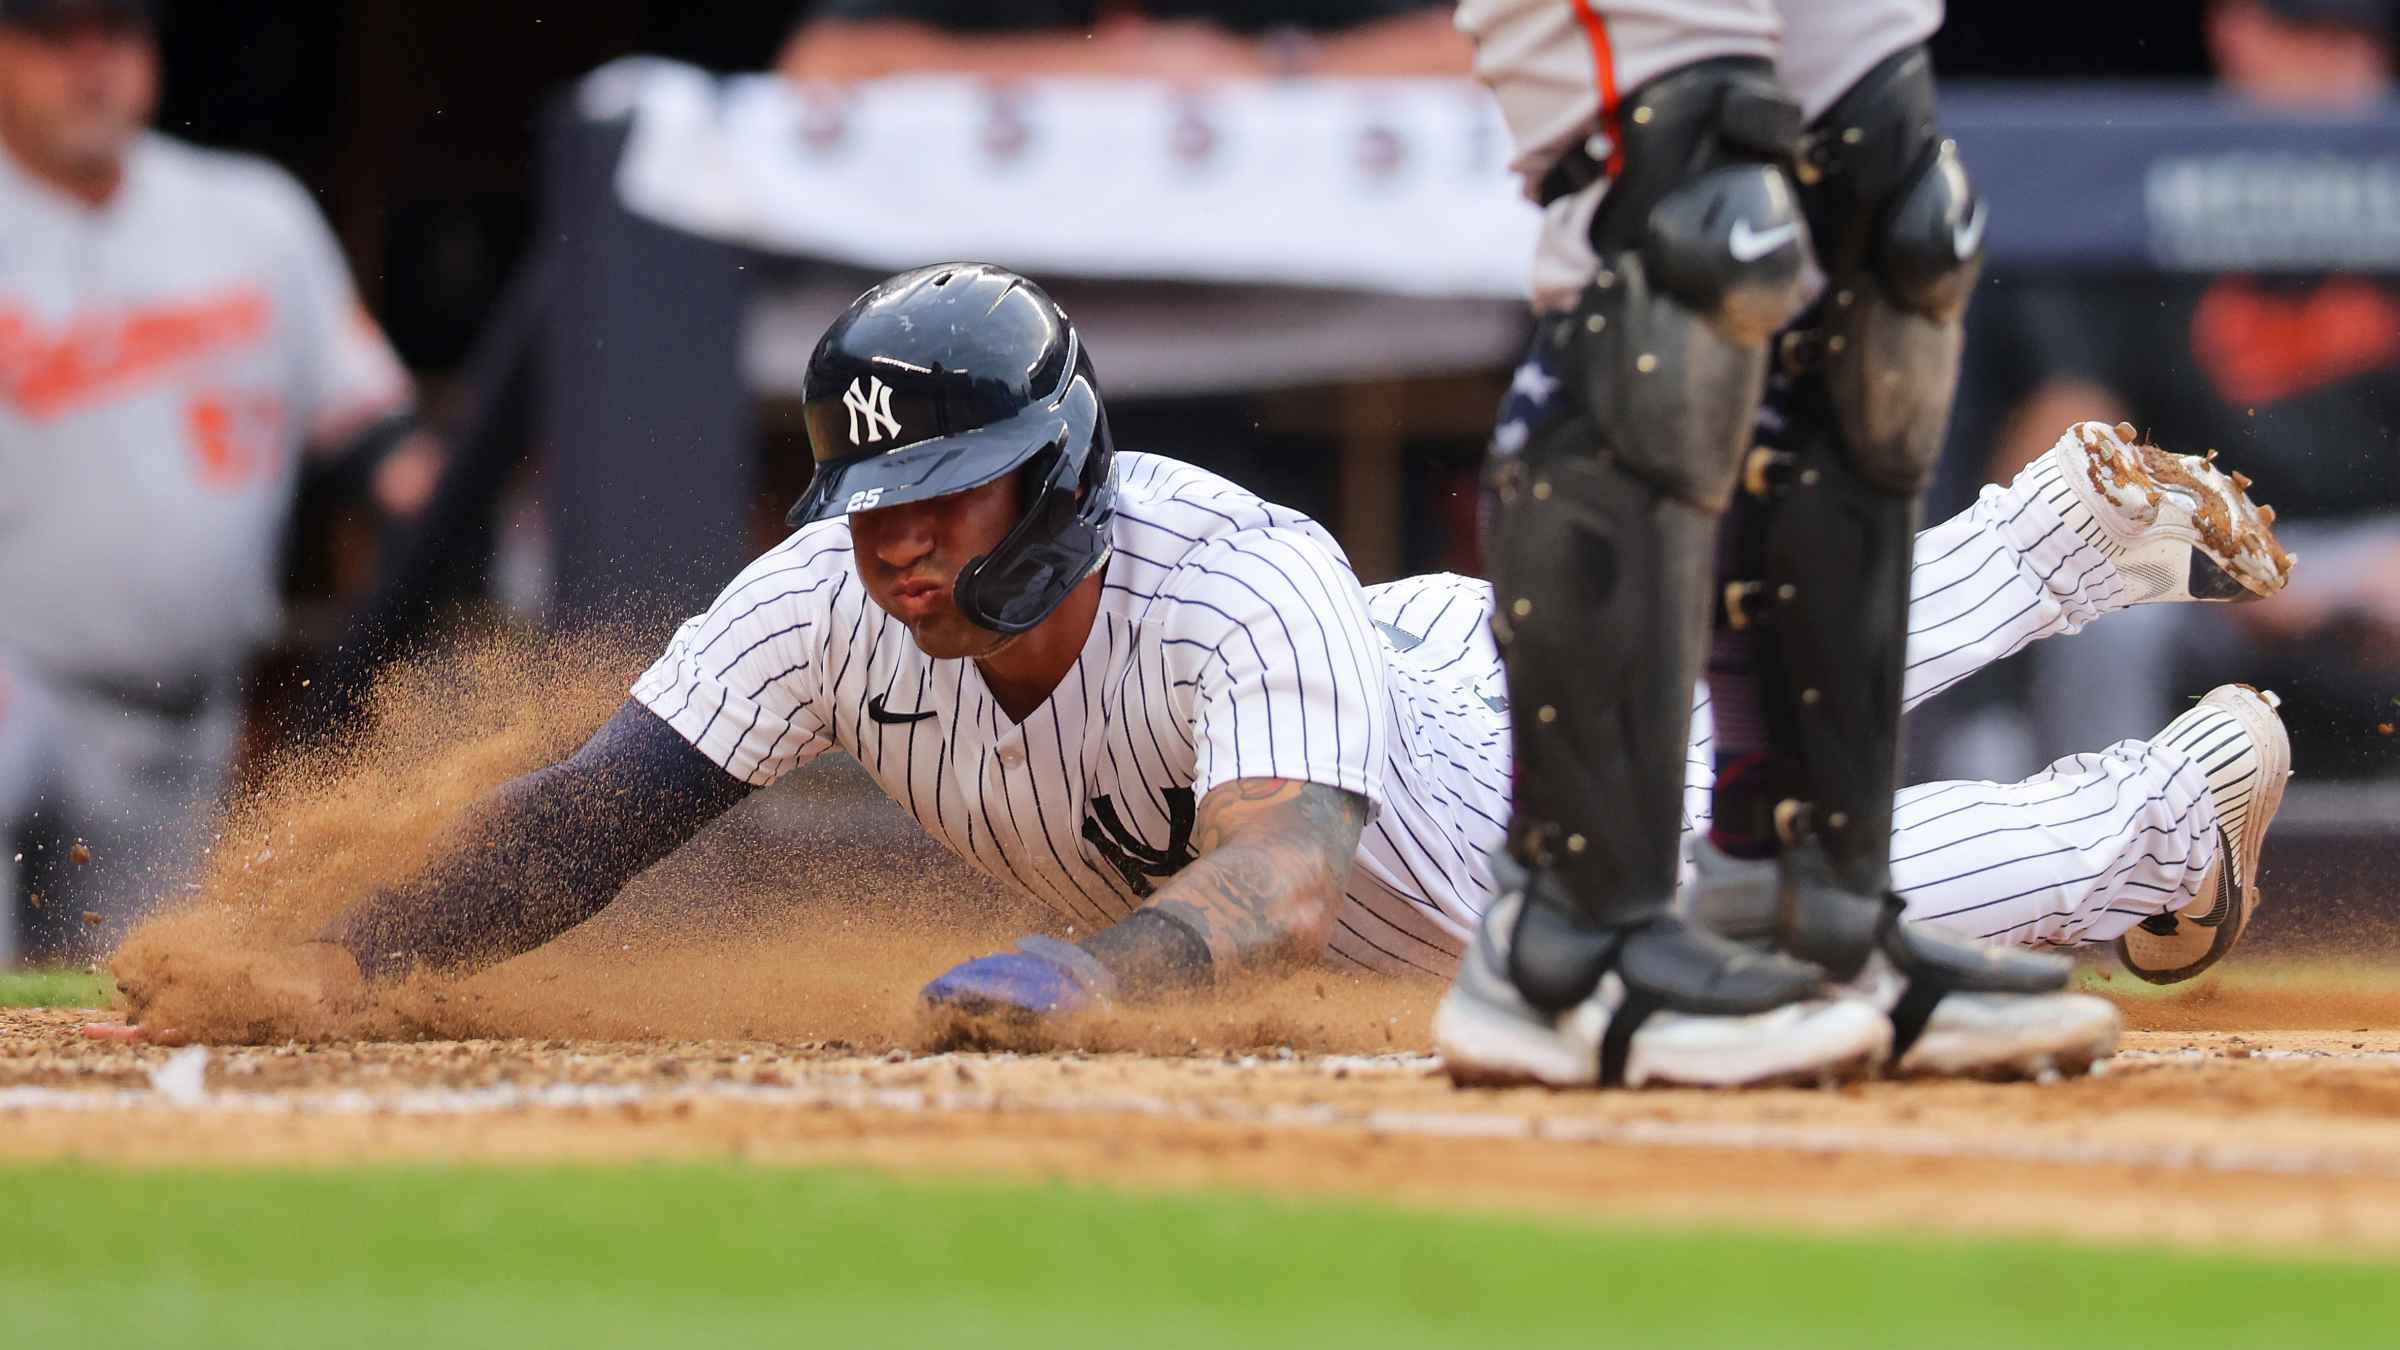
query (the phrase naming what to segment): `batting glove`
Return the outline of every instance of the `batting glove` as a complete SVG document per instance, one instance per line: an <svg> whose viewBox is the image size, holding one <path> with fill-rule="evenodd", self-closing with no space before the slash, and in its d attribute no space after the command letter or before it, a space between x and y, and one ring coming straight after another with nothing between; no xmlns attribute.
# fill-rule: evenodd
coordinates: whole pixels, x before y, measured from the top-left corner
<svg viewBox="0 0 2400 1350"><path fill-rule="evenodd" d="M1031 1016L1060 1016L1090 1010L1106 1000L1113 990L1114 978L1093 956L1072 944L1045 937L1022 939L1016 950L970 960L942 974L924 988L922 998L931 1006L975 1013L1013 1013Z"/></svg>

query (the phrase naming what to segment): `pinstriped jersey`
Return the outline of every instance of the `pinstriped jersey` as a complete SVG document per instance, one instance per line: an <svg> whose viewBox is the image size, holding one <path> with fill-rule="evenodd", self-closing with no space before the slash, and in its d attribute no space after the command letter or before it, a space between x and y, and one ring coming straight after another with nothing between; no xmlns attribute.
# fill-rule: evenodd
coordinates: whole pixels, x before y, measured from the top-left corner
<svg viewBox="0 0 2400 1350"><path fill-rule="evenodd" d="M1317 523L1200 469L1154 455L1117 455L1118 505L1098 613L1077 661L1047 701L1016 722L996 704L972 660L933 660L863 592L845 519L807 525L743 571L708 610L686 622L632 693L729 774L762 786L828 750L849 753L937 840L999 882L1058 913L1063 930L1083 934L1129 915L1195 856L1191 838L1199 799L1234 778L1279 778L1324 784L1365 797L1370 813L1330 950L1335 963L1446 974L1491 891L1487 855L1503 834L1509 773L1505 695L1488 630L1489 588L1471 579L1434 575L1364 590L1335 540Z"/></svg>

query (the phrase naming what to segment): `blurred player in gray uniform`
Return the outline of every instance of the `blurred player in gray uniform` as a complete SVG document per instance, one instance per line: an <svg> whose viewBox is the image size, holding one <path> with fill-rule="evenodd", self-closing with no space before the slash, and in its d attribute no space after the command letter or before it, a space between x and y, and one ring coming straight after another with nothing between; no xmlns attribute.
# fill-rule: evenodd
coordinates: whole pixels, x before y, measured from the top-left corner
<svg viewBox="0 0 2400 1350"><path fill-rule="evenodd" d="M339 251L305 190L259 159L205 151L144 130L158 83L150 6L135 0L0 0L0 833L0 863L22 850L24 874L0 864L0 962L67 955L88 911L119 918L171 884L230 762L238 732L237 673L278 624L279 553L304 445L369 453L402 441L411 385L384 338L359 306ZM389 471L377 480L387 505L409 494ZM88 865L69 861L75 839L88 841Z"/></svg>
<svg viewBox="0 0 2400 1350"><path fill-rule="evenodd" d="M1517 784L1500 892L1437 1019L1436 1040L1461 1081L1558 1080L1558 1061L1586 1056L1592 1082L1619 1083L1635 1059L1673 1080L1680 1060L1713 1063L1712 1082L1808 1077L1906 1060L1921 1034L1965 1032L2017 1052L1975 1065L1979 1074L2077 1068L2114 1041L2113 1018L2094 1001L2062 993L2066 963L2031 953L1994 954L1900 923L1889 864L1911 557L1919 501L1944 435L1986 216L1950 144L1937 135L1927 39L1942 21L1939 0L1465 0L1457 15L1517 142L1515 168L1546 211L1532 289L1541 320L1529 369L1560 381L1569 407L1539 426L1504 424L1494 442L1492 568L1514 720ZM1676 914L1679 804L1693 681L1707 669L1716 725L1712 827L1701 847L1703 927ZM1596 653L1593 631L1652 633L1647 648Z"/></svg>

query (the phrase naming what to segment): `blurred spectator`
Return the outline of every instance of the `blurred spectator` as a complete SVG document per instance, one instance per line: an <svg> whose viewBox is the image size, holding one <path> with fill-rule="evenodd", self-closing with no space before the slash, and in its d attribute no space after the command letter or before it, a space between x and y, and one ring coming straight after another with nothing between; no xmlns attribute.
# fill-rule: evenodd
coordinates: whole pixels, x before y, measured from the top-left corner
<svg viewBox="0 0 2400 1350"><path fill-rule="evenodd" d="M2383 755L2375 724L2391 720L2400 680L2400 291L2389 278L2356 276L2166 276L2135 280L2022 278L1985 296L2008 311L1985 331L2010 333L2011 360L2030 364L2031 391L2002 421L1985 476L2003 482L2074 420L2132 421L2170 450L2214 449L2256 480L2255 496L2279 509L2278 535L2301 560L2287 593L2268 603L2229 607L2159 607L2125 614L2086 639L2029 652L2031 725L1958 743L1982 745L1977 761L1930 767L2003 777L2044 760L2056 746L2103 743L2165 720L2184 694L2230 678L2276 687L2298 706L2286 710L2310 773L2357 772ZM2395 0L2212 0L2203 15L2210 52L2230 95L2285 110L2333 117L2371 109L2391 95Z"/></svg>
<svg viewBox="0 0 2400 1350"><path fill-rule="evenodd" d="M937 71L1007 78L1046 75L1114 75L1192 83L1251 78L1318 76L1464 75L1470 67L1471 48L1453 26L1450 0L1011 0L824 0L810 9L780 56L779 69L798 80L863 80L901 72Z"/></svg>
<svg viewBox="0 0 2400 1350"><path fill-rule="evenodd" d="M849 82L905 73L951 74L998 82L1047 76L1105 76L1150 80L1186 88L1241 81L1346 77L1469 76L1473 48L1453 24L1454 0L1011 0L821 0L807 9L776 64L785 76L808 82ZM1243 395L1160 396L1112 390L1110 417L1118 443L1195 462L1269 496L1330 519L1341 515L1333 472L1342 450L1326 427L1295 431L1289 440L1264 435L1259 400ZM1446 461L1429 471L1447 480L1463 472ZM1143 288L1172 305L1172 293L1148 283Z"/></svg>
<svg viewBox="0 0 2400 1350"><path fill-rule="evenodd" d="M407 429L411 382L360 305L338 249L305 189L265 161L201 150L145 130L159 84L151 5L141 0L0 0L0 831L24 869L0 865L0 958L55 959L81 947L86 921L117 921L178 880L235 749L243 666L278 627L279 554L306 444L374 490L387 510L412 510L428 494L437 452Z"/></svg>

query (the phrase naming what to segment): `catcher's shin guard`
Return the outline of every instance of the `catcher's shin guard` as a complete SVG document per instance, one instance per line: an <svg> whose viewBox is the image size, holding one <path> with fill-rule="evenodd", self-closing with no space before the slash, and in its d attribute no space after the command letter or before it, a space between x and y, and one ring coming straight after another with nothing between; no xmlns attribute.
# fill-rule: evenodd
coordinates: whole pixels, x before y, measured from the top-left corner
<svg viewBox="0 0 2400 1350"><path fill-rule="evenodd" d="M1807 388L1779 383L1783 446L1763 447L1754 457L1733 527L1752 531L1765 580L1733 583L1724 591L1725 621L1762 627L1760 694L1773 747L1767 824L1780 844L1776 947L1845 981L1855 979L1877 952L1909 983L1893 1011L1896 1055L1907 1051L1943 996L1950 993L2039 993L2064 986L2067 962L2028 952L1997 952L1902 921L1902 902L1891 893L1889 861L1913 536L1919 514L1916 500L1883 490L1860 475L1841 447L1830 407L1806 402Z"/></svg>
<svg viewBox="0 0 2400 1350"><path fill-rule="evenodd" d="M1722 594L1726 623L1764 625L1761 691L1773 753L1772 829L1782 846L1779 946L1848 980L1879 950L1912 982L1897 1021L1917 1023L1945 991L2033 992L2063 984L2065 964L2027 955L1994 956L1970 945L1905 928L1890 890L1889 857L1912 553L1921 491L1937 460L1957 377L1962 314L1978 265L1984 214L1949 143L1936 136L1930 61L1914 48L1879 64L1811 129L1800 172L1803 196L1827 276L1827 292L1782 343L1775 440L1753 448L1743 474L1746 500L1736 519L1761 575L1729 582Z"/></svg>
<svg viewBox="0 0 2400 1350"><path fill-rule="evenodd" d="M1806 229L1782 166L1797 136L1799 118L1760 62L1721 61L1692 66L1639 89L1626 104L1623 172L1611 183L1592 231L1601 267L1576 310L1546 322L1528 369L1536 385L1558 370L1558 407L1538 431L1495 436L1489 557L1497 598L1494 626L1509 677L1517 776L1509 852L1531 872L1509 973L1530 1004L1555 1011L1589 997L1606 968L1652 967L1627 947L1665 941L1679 863L1680 799L1691 696L1707 637L1716 523L1730 495L1764 380L1767 340L1797 309L1806 250ZM1666 1006L1704 1003L1719 949L1694 932L1690 951L1657 963ZM1735 1001L1797 997L1809 976L1801 973ZM1628 939L1625 929L1656 927L1652 938Z"/></svg>

